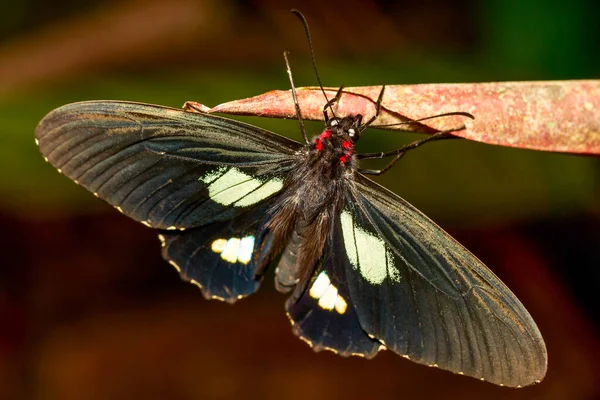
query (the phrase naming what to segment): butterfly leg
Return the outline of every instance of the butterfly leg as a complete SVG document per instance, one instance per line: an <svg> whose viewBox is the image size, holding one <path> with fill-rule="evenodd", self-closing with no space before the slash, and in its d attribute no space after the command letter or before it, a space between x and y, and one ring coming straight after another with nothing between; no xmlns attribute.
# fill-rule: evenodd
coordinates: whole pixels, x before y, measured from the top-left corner
<svg viewBox="0 0 600 400"><path fill-rule="evenodd" d="M329 116L326 109L330 108L335 118L335 114L333 112L332 106L337 102L338 102L341 97L343 90L345 86L343 85L341 86L340 86L336 94L332 99L327 102L323 108L324 121L327 123L329 120Z"/></svg>
<svg viewBox="0 0 600 400"><path fill-rule="evenodd" d="M408 151L416 148L428 142L447 139L457 139L457 136L450 135L451 132L464 129L464 127L460 129L454 129L437 132L437 133L427 138L416 141L395 150L389 152L369 153L362 153L356 155L358 159L374 159L395 156L385 167L379 170L365 169L359 169L360 173L371 175L380 175L388 170L405 155Z"/></svg>
<svg viewBox="0 0 600 400"><path fill-rule="evenodd" d="M304 124L303 119L299 105L295 86L288 57L288 52L284 51L283 55L285 60L286 68L290 83L292 95L294 103L296 115L298 119L300 129L304 140L307 145L309 142L306 130Z"/></svg>
<svg viewBox="0 0 600 400"><path fill-rule="evenodd" d="M378 176L381 175L388 170L407 153L405 151L398 154L383 168L378 170L370 169L359 169L359 172L363 174L370 175Z"/></svg>
<svg viewBox="0 0 600 400"><path fill-rule="evenodd" d="M374 116L369 119L368 121L361 125L359 129L361 133L379 117L381 108L382 101L385 90L385 85L383 85L378 97L378 98L375 104L375 112Z"/></svg>

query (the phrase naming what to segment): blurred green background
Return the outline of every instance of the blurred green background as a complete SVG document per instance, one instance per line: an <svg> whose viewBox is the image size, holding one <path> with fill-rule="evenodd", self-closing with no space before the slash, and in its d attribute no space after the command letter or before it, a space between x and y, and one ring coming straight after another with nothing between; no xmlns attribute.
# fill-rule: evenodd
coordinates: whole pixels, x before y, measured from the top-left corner
<svg viewBox="0 0 600 400"><path fill-rule="evenodd" d="M504 389L415 364L388 353L369 361L314 353L293 335L283 310L284 297L275 292L269 275L259 293L233 306L204 300L196 288L180 281L176 273L161 259L156 233L125 218L43 162L33 141L35 125L47 112L65 103L91 99L121 99L180 107L187 99L210 105L289 87L281 53L289 49L296 82L299 86L315 85L302 26L288 9L299 8L309 20L322 80L327 86L600 78L599 3L589 0L561 2L503 0L446 2L441 0L300 2L260 0L250 2L205 0L77 1L2 0L0 10L0 251L0 398L71 399L328 398L559 399L592 399L600 397L597 293L600 279L600 161L596 158L497 147L461 140L433 143L411 153L379 180L425 212L461 241L507 283L531 312L546 340L549 353L549 372L543 384L520 390ZM373 130L364 135L358 150L390 149L415 139L415 135ZM297 122L248 118L249 122L300 140ZM318 133L323 124L310 123L310 132Z"/></svg>

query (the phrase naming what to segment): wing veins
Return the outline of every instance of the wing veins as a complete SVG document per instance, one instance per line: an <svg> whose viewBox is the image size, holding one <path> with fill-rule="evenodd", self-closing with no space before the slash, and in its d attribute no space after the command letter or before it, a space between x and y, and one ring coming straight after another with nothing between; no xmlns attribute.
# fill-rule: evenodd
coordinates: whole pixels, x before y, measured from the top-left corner
<svg viewBox="0 0 600 400"><path fill-rule="evenodd" d="M178 180L184 177L187 177L190 172L196 169L202 165L197 164L186 170L184 174L181 174L173 179L173 178L168 179L165 183L158 188L150 195L137 205L135 209L136 210L144 203L150 199L154 194L161 191L168 186L173 184ZM187 189L189 185L183 185L176 190L172 192L168 192L154 203L149 209L146 214L149 218L157 206L168 197L173 195L180 191ZM160 222L154 222L154 224L158 224ZM165 219L163 217L161 221Z"/></svg>
<svg viewBox="0 0 600 400"><path fill-rule="evenodd" d="M73 147L77 147L94 138L105 133L104 131L99 131L101 132L90 135L83 136L83 139L75 143L70 141L66 141L62 142L48 153L47 152L46 156L49 160L53 155L53 154L64 146L71 145ZM54 128L45 135L43 137L44 140L52 140L48 139L48 135L54 132L57 128ZM65 165L66 163L61 164L61 167Z"/></svg>
<svg viewBox="0 0 600 400"><path fill-rule="evenodd" d="M399 254L395 248L395 246L391 246L387 238L378 227L373 220L360 199L352 193L352 197L353 197L366 218L382 240L384 240L389 248L394 251L405 264L411 270L421 277L425 281L429 283L433 288L440 291L450 298L456 299L456 297L442 289L438 287L426 277L416 268L410 263L406 261L404 257ZM406 245L414 250L414 248L407 243L404 239L400 237ZM449 282L453 283L451 279Z"/></svg>
<svg viewBox="0 0 600 400"><path fill-rule="evenodd" d="M113 179L117 175L109 175L106 179L100 182L96 178L92 181L100 186L94 187L94 192L98 193L107 183ZM117 163L112 163L114 164L106 163L109 165L99 171L102 171L96 174L98 178L105 174L110 169L118 165ZM94 168L98 166L98 164L94 164L84 172L73 178L73 179L80 180L82 176L83 176ZM131 158L140 155L136 153L129 154L118 162L119 164L123 162ZM104 160L107 161L111 158L121 154L121 152L118 152L107 158Z"/></svg>
<svg viewBox="0 0 600 400"><path fill-rule="evenodd" d="M134 176L128 181L124 182L120 187L119 190L134 179L139 177L157 165L161 160L162 159L157 159L150 165L146 168L141 171ZM134 192L142 186L143 185L137 185L126 194L121 201L121 203L125 203Z"/></svg>

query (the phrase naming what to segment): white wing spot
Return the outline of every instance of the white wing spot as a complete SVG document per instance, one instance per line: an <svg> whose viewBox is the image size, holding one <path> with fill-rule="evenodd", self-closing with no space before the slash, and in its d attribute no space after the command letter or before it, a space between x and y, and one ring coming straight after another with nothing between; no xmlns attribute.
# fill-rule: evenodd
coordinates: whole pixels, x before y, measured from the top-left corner
<svg viewBox="0 0 600 400"><path fill-rule="evenodd" d="M165 237L163 235L159 234L158 237L161 243L161 247L164 247L166 242L165 239Z"/></svg>
<svg viewBox="0 0 600 400"><path fill-rule="evenodd" d="M191 278L190 283L195 285L201 289L202 289L202 285L197 281L193 279L192 280Z"/></svg>
<svg viewBox="0 0 600 400"><path fill-rule="evenodd" d="M254 236L247 236L242 238L231 238L227 239L221 238L214 240L211 244L211 250L216 253L221 255L222 259L232 264L238 262L243 264L247 264L250 262L255 242Z"/></svg>
<svg viewBox="0 0 600 400"><path fill-rule="evenodd" d="M344 314L348 306L346 302L342 297L338 295L337 299L335 303L335 310L340 314Z"/></svg>
<svg viewBox="0 0 600 400"><path fill-rule="evenodd" d="M311 287L309 291L309 295L313 298L318 299L323 296L327 288L331 283L326 273L321 272L316 279Z"/></svg>
<svg viewBox="0 0 600 400"><path fill-rule="evenodd" d="M207 184L209 196L212 200L220 204L228 206L233 204L240 207L248 206L257 203L275 193L279 191L283 186L283 181L277 178L274 178L266 182L254 178L236 168L231 168L226 173L224 168L220 168L209 173L198 179Z"/></svg>
<svg viewBox="0 0 600 400"><path fill-rule="evenodd" d="M400 282L400 274L394 263L393 255L387 247L382 239L359 226L355 222L351 213L347 211L342 211L341 218L342 230L346 252L349 260L354 269L359 269L361 276L369 282L373 284L381 284L387 276L391 281Z"/></svg>
<svg viewBox="0 0 600 400"><path fill-rule="evenodd" d="M254 241L255 241L253 236L247 236L242 238L240 244L237 257L237 261L246 264L250 262L254 246Z"/></svg>
<svg viewBox="0 0 600 400"><path fill-rule="evenodd" d="M301 340L308 344L310 348L313 348L313 343L311 342L307 339L301 336L298 336Z"/></svg>
<svg viewBox="0 0 600 400"><path fill-rule="evenodd" d="M216 253L222 253L224 249L227 242L227 240L222 238L214 241L213 242L211 245L211 250Z"/></svg>
<svg viewBox="0 0 600 400"><path fill-rule="evenodd" d="M277 178L273 178L260 187L239 200L233 205L241 207L252 205L257 203L266 198L279 191L283 188L283 181Z"/></svg>
<svg viewBox="0 0 600 400"><path fill-rule="evenodd" d="M338 290L331 282L325 271L321 271L313 283L309 291L309 296L319 301L318 304L323 310L334 310L340 314L344 314L348 306L343 297L338 294Z"/></svg>
<svg viewBox="0 0 600 400"><path fill-rule="evenodd" d="M227 168L221 167L216 170L208 173L204 176L199 178L199 180L203 181L206 185L210 184L217 179L223 175L226 169Z"/></svg>
<svg viewBox="0 0 600 400"><path fill-rule="evenodd" d="M225 245L224 249L221 253L221 258L231 263L235 263L237 260L237 256L240 245L240 238L230 238Z"/></svg>
<svg viewBox="0 0 600 400"><path fill-rule="evenodd" d="M338 291L336 287L330 284L326 289L325 293L318 299L318 305L322 308L326 310L332 310L334 309L338 294Z"/></svg>
<svg viewBox="0 0 600 400"><path fill-rule="evenodd" d="M169 260L169 263L180 273L181 273L181 269L180 268L173 260Z"/></svg>

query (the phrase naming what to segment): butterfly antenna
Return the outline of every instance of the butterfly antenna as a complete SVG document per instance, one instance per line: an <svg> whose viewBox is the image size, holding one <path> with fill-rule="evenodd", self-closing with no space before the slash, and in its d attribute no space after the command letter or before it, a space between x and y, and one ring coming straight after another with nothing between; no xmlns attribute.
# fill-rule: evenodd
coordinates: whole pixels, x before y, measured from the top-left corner
<svg viewBox="0 0 600 400"><path fill-rule="evenodd" d="M295 108L296 115L298 120L301 132L305 143L309 143L301 112L298 101L294 82L288 58L288 52L284 51L283 55L285 60L286 66L287 71L291 87L292 95Z"/></svg>
<svg viewBox="0 0 600 400"><path fill-rule="evenodd" d="M316 63L312 42L307 20L301 12L295 9L293 9L290 11L299 18L303 25L305 32L309 48L310 55L312 64L316 77L318 83L321 90L332 113L335 118L335 114L323 86L319 75L318 70Z"/></svg>

